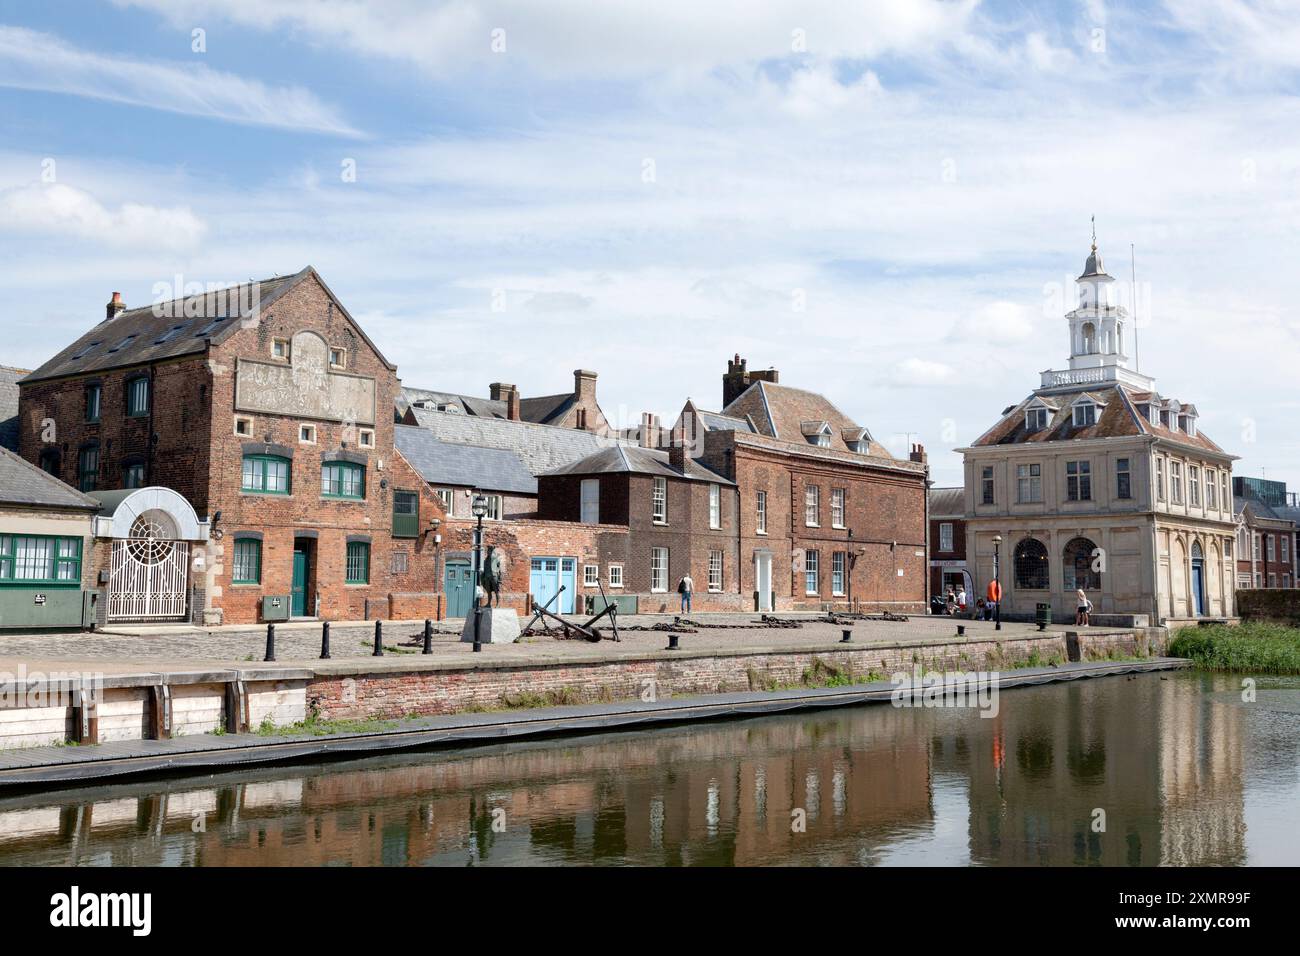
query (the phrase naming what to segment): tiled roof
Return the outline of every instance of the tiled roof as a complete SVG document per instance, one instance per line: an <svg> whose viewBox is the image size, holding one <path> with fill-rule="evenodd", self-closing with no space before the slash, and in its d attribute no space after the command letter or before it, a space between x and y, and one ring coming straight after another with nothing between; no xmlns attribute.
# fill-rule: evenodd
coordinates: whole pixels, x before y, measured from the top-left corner
<svg viewBox="0 0 1300 956"><path fill-rule="evenodd" d="M0 366L0 446L17 452L18 428L19 390L17 383L19 379L28 374L28 370L4 366Z"/></svg>
<svg viewBox="0 0 1300 956"><path fill-rule="evenodd" d="M433 484L475 488L481 490L533 495L537 493L537 481L517 454L506 450L442 442L428 430L417 426L395 425L395 444L398 450L426 481Z"/></svg>
<svg viewBox="0 0 1300 956"><path fill-rule="evenodd" d="M974 442L973 446L1038 443L1058 441L1151 435L1223 455L1223 450L1201 432L1193 436L1180 431L1153 424L1136 410L1136 406L1148 393L1132 392L1122 385L1100 389L1092 388L1064 394L1058 393L1048 396L1031 395L1008 411L1000 421ZM1073 423L1073 403L1086 394L1101 405L1094 425L1076 427ZM1027 431L1025 424L1025 409L1037 400L1047 403L1054 411L1046 427L1034 432Z"/></svg>
<svg viewBox="0 0 1300 956"><path fill-rule="evenodd" d="M507 405L505 401L411 387L403 387L397 402L398 413L403 413L418 402L423 402L454 407L467 416L508 420ZM555 395L520 399L520 419L525 422L547 424L559 419L573 403L575 397L571 394Z"/></svg>
<svg viewBox="0 0 1300 956"><path fill-rule="evenodd" d="M684 471L678 471L669 464L669 452L656 449L620 445L605 448L586 458L547 473L549 475L573 475L577 476L622 473L646 474L661 477L670 477L730 485L734 483L691 459L686 458Z"/></svg>
<svg viewBox="0 0 1300 956"><path fill-rule="evenodd" d="M802 426L808 422L826 422L831 428L831 447L846 452L850 450L843 436L846 429L856 429L860 427L823 396L817 393L763 381L756 381L721 411L723 415L752 421L760 434L797 444L808 444ZM877 457L892 458L888 450L873 439L869 443L869 454Z"/></svg>
<svg viewBox="0 0 1300 956"><path fill-rule="evenodd" d="M33 465L7 449L0 448L0 505L11 505L82 510L90 512L98 510L99 503Z"/></svg>
<svg viewBox="0 0 1300 956"><path fill-rule="evenodd" d="M412 406L410 410L418 425L442 441L508 450L518 455L531 474L535 476L582 459L609 445L613 439L604 438L587 431L526 422L433 411Z"/></svg>
<svg viewBox="0 0 1300 956"><path fill-rule="evenodd" d="M964 487L937 487L929 489L929 508L931 517L960 517L964 515L965 508Z"/></svg>
<svg viewBox="0 0 1300 956"><path fill-rule="evenodd" d="M208 344L239 325L238 306L252 299L251 284L230 288L209 303L201 303L202 295L123 311L113 318L101 321L26 377L25 382L105 370L203 352ZM265 308L308 274L308 269L294 275L273 278L256 282L258 308ZM228 316L219 322L214 320L223 310ZM202 315L187 317L187 303L190 312L199 311Z"/></svg>

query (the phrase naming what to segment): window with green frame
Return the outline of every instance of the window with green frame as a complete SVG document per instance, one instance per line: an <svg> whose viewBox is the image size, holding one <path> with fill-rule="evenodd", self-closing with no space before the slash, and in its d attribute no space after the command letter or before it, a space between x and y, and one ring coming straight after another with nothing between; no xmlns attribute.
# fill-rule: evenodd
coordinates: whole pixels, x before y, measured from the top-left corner
<svg viewBox="0 0 1300 956"><path fill-rule="evenodd" d="M77 537L3 534L0 538L0 586L80 587L81 581L82 539Z"/></svg>
<svg viewBox="0 0 1300 956"><path fill-rule="evenodd" d="M87 385L85 392L85 421L89 423L100 422L101 411L102 386L97 384Z"/></svg>
<svg viewBox="0 0 1300 956"><path fill-rule="evenodd" d="M291 490L291 461L283 457L267 455L244 455L242 463L241 491L277 494L289 494Z"/></svg>
<svg viewBox="0 0 1300 956"><path fill-rule="evenodd" d="M321 482L321 492L323 496L357 499L363 499L365 495L365 466L348 462L329 462L322 465Z"/></svg>
<svg viewBox="0 0 1300 956"><path fill-rule="evenodd" d="M346 549L346 562L345 583L352 584L369 584L370 548L369 542L348 542Z"/></svg>
<svg viewBox="0 0 1300 956"><path fill-rule="evenodd" d="M234 552L232 576L232 584L260 584L261 541L255 538L237 538L234 543Z"/></svg>
<svg viewBox="0 0 1300 956"><path fill-rule="evenodd" d="M128 416L143 416L148 414L149 408L149 378L141 376L132 379L127 383L126 406L126 412Z"/></svg>
<svg viewBox="0 0 1300 956"><path fill-rule="evenodd" d="M135 489L144 487L145 479L145 468L144 463L134 462L123 465L122 470L122 487L125 489Z"/></svg>

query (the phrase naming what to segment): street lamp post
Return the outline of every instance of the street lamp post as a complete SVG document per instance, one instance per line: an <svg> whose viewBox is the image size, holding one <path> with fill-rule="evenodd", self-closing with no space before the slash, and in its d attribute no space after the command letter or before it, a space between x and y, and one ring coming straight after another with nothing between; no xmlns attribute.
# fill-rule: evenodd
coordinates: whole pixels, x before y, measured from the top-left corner
<svg viewBox="0 0 1300 956"><path fill-rule="evenodd" d="M1000 631L1001 627L1000 613L1001 609L1002 590L1000 584L1000 546L1002 542L1002 535L995 535L993 541L995 550L994 563L994 573L995 577L994 590L996 598L995 605L995 630Z"/></svg>
<svg viewBox="0 0 1300 956"><path fill-rule="evenodd" d="M473 637L473 652L481 652L480 630L481 610L479 595L483 525L483 520L487 512L487 498L481 494L477 494L473 497L471 511L477 522L474 538L473 605Z"/></svg>

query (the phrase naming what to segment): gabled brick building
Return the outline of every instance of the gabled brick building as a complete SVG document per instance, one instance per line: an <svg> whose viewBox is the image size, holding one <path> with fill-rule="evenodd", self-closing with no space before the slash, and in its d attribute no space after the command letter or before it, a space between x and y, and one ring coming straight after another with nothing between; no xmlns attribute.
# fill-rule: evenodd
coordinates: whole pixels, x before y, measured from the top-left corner
<svg viewBox="0 0 1300 956"><path fill-rule="evenodd" d="M752 372L737 354L723 377L724 406L719 412L705 411L689 401L672 429L670 443L717 474L735 482L739 504L737 593L742 603L757 610L831 607L923 613L927 604L926 492L929 471L922 446L914 446L907 462L895 459L870 433L818 393L781 385L776 369Z"/></svg>
<svg viewBox="0 0 1300 956"><path fill-rule="evenodd" d="M427 518L440 513L440 503L394 450L392 408L399 386L395 369L310 266L296 274L128 311L115 292L105 319L21 381L20 430L22 456L84 491L170 489L180 500L154 492L117 504L119 521L105 557L103 613L111 619L247 622L284 616L358 618L387 613L394 593L408 592L431 548ZM175 536L186 527L194 537L183 541Z"/></svg>

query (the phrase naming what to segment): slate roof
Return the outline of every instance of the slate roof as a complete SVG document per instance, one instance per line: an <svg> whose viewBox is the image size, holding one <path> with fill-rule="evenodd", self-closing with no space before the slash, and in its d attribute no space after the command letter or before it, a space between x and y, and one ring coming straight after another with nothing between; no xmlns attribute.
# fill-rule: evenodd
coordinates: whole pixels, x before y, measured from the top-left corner
<svg viewBox="0 0 1300 956"><path fill-rule="evenodd" d="M0 366L0 447L6 448L12 451L17 451L18 443L18 423L19 395L18 380L28 373L28 370L5 366Z"/></svg>
<svg viewBox="0 0 1300 956"><path fill-rule="evenodd" d="M929 490L929 503L930 517L963 517L965 509L964 487L936 487Z"/></svg>
<svg viewBox="0 0 1300 956"><path fill-rule="evenodd" d="M732 416L710 411L699 410L698 415L707 430L716 431L725 431L730 430L751 433L755 432L753 425L747 418Z"/></svg>
<svg viewBox="0 0 1300 956"><path fill-rule="evenodd" d="M1282 522L1295 522L1300 523L1300 508L1292 506L1281 506L1271 505L1257 497L1233 495L1234 515L1240 516L1248 506L1257 520L1268 520Z"/></svg>
<svg viewBox="0 0 1300 956"><path fill-rule="evenodd" d="M488 418L434 411L413 407L409 410L420 428L426 429L436 438L445 442L501 449L513 452L522 460L530 473L535 476L582 459L608 446L613 439L601 437L588 431L506 419Z"/></svg>
<svg viewBox="0 0 1300 956"><path fill-rule="evenodd" d="M467 416L509 420L506 401L411 387L402 387L397 403L398 412L404 414L407 409L422 401L454 406ZM522 421L538 424L548 424L560 419L574 403L574 395L570 393L520 399L520 417Z"/></svg>
<svg viewBox="0 0 1300 956"><path fill-rule="evenodd" d="M1043 396L1032 394L1006 412L1000 421L974 442L973 446L1038 443L1073 440L1150 435L1218 454L1225 454L1221 448L1200 431L1193 436L1178 430L1153 424L1137 411L1137 406L1151 393L1132 391L1122 384L1104 388L1094 388ZM1093 425L1076 427L1073 423L1073 403L1084 394L1103 404ZM1025 409L1034 402L1046 403L1053 412L1046 428L1029 433L1025 426Z"/></svg>
<svg viewBox="0 0 1300 956"><path fill-rule="evenodd" d="M426 429L417 426L395 425L395 446L427 483L527 495L537 495L537 482L518 455L507 450L442 442Z"/></svg>
<svg viewBox="0 0 1300 956"><path fill-rule="evenodd" d="M252 299L251 287L257 286L257 307L263 311L306 278L313 277L320 283L361 337L390 368L394 369L309 264L298 273L247 283L224 290L208 298L198 295L124 311L111 319L104 319L22 380L28 382L124 367L204 352L210 343L221 343L239 327L239 307ZM204 314L186 318L188 311Z"/></svg>
<svg viewBox="0 0 1300 956"><path fill-rule="evenodd" d="M686 458L684 471L678 471L669 464L669 452L629 445L618 445L605 448L589 457L547 473L554 476L565 475L579 476L622 473L646 474L658 477L668 477L730 485L734 483L691 459Z"/></svg>
<svg viewBox="0 0 1300 956"><path fill-rule="evenodd" d="M37 467L8 449L0 448L0 507L5 505L80 510L92 512L99 510L99 503Z"/></svg>
<svg viewBox="0 0 1300 956"><path fill-rule="evenodd" d="M750 421L758 433L796 444L809 444L802 427L809 422L826 422L831 428L831 447L840 451L851 451L844 437L845 430L861 428L825 397L817 393L759 380L755 382L723 409L720 415ZM868 447L870 455L890 459L894 458L884 446L870 438Z"/></svg>

